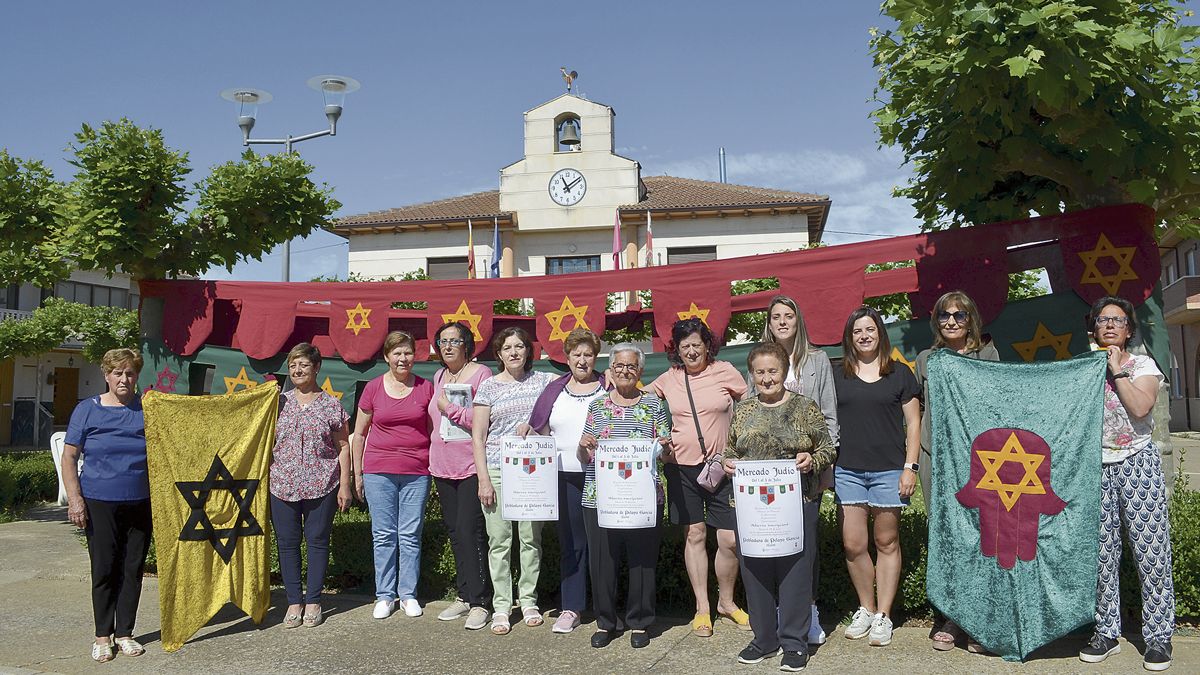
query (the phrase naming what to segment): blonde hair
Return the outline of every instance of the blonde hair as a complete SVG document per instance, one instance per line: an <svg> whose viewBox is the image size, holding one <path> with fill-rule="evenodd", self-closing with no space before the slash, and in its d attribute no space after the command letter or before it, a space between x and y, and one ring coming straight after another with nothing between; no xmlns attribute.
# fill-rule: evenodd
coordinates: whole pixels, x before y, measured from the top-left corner
<svg viewBox="0 0 1200 675"><path fill-rule="evenodd" d="M944 348L948 346L942 336L938 319L938 314L952 304L957 304L968 316L966 344L965 348L967 352L978 351L983 346L981 324L981 318L976 305L966 293L960 290L956 290L945 293L937 300L932 311L930 320L934 339L932 349Z"/></svg>
<svg viewBox="0 0 1200 675"><path fill-rule="evenodd" d="M107 375L117 369L120 365L130 364L136 372L140 373L144 364L143 358L140 353L132 349L126 348L115 348L107 351L102 358L100 366L103 373Z"/></svg>
<svg viewBox="0 0 1200 675"><path fill-rule="evenodd" d="M295 360L299 358L305 358L318 370L320 369L322 358L319 350L312 344L305 342L301 342L294 346L288 353L286 358L286 362L289 366Z"/></svg>
<svg viewBox="0 0 1200 675"><path fill-rule="evenodd" d="M768 304L761 343L778 343L770 329L770 313L773 306L781 304L789 308L796 314L796 333L790 356L790 370L798 375L809 354L819 350L811 344L808 338L805 322L796 302L788 296L780 294L772 297Z"/></svg>

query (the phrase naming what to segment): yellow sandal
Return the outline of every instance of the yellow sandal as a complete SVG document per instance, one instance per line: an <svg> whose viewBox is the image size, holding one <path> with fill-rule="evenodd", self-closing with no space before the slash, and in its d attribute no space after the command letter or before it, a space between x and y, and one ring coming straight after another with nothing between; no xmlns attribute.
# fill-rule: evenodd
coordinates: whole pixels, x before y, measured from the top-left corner
<svg viewBox="0 0 1200 675"><path fill-rule="evenodd" d="M692 634L699 637L712 637L713 633L713 626L710 616L706 613L697 613L691 623Z"/></svg>
<svg viewBox="0 0 1200 675"><path fill-rule="evenodd" d="M720 617L733 623L739 629L748 631L752 629L749 620L748 613L739 608L729 614L719 613Z"/></svg>

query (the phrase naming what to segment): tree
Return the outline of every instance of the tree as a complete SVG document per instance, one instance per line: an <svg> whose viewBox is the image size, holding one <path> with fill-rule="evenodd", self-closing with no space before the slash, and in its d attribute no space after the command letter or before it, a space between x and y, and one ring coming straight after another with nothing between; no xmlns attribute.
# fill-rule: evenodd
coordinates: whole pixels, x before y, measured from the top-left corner
<svg viewBox="0 0 1200 675"><path fill-rule="evenodd" d="M66 301L59 298L50 298L26 319L0 321L0 360L16 356L33 356L50 351L68 341L83 342L82 356L92 363L99 363L105 352L116 347L138 348L139 331L137 312L113 307L95 307Z"/></svg>
<svg viewBox="0 0 1200 675"><path fill-rule="evenodd" d="M127 119L95 126L83 125L70 147L77 172L72 180L59 183L41 162L14 158L0 150L0 283L30 282L45 287L67 277L72 267L85 270L122 271L142 280L199 274L216 264L230 269L243 258L259 259L276 245L328 225L330 216L340 206L327 186L316 187L309 178L313 168L296 154L260 156L247 149L240 160L215 166L208 177L188 189L184 181L191 171L186 153L167 148L160 130L139 128ZM196 207L187 213L184 206L194 198Z"/></svg>
<svg viewBox="0 0 1200 675"><path fill-rule="evenodd" d="M881 10L898 23L891 31L872 30L871 49L880 77L875 99L883 105L873 113L882 144L901 147L916 176L895 194L912 199L926 230L967 225L1129 202L1150 204L1164 221L1197 229L1195 218L1200 214L1200 101L1197 94L1200 26L1184 25L1173 0L955 0L884 0Z"/></svg>

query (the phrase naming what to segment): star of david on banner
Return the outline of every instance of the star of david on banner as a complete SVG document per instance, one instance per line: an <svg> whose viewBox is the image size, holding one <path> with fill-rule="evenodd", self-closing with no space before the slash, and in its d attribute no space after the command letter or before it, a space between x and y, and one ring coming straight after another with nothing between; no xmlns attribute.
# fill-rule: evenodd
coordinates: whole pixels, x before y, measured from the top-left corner
<svg viewBox="0 0 1200 675"><path fill-rule="evenodd" d="M263 536L263 530L251 510L251 504L261 481L254 479L236 480L217 454L215 454L208 473L202 481L177 481L175 485L191 510L187 520L178 537L180 541L207 541L227 564L230 560L241 536ZM235 504L237 512L230 527L215 527L206 509L213 492L227 491Z"/></svg>
<svg viewBox="0 0 1200 675"><path fill-rule="evenodd" d="M677 321L693 318L700 320L711 330L719 345L724 343L724 335L731 315L730 284L722 278L706 277L699 275L685 286L671 286L653 287L651 291L654 314L654 329L664 345L670 342L672 328Z"/></svg>
<svg viewBox="0 0 1200 675"><path fill-rule="evenodd" d="M550 358L556 361L565 362L566 355L563 349L563 343L571 331L576 328L585 328L601 336L605 329L605 306L606 294L584 289L575 293L573 288L568 288L560 292L552 292L534 297L534 305L537 318L536 322L537 340Z"/></svg>
<svg viewBox="0 0 1200 675"><path fill-rule="evenodd" d="M477 299L469 301L464 298L430 299L427 321L428 338L432 346L437 331L444 323L459 322L471 331L475 344L474 357L486 350L492 336L493 306L491 301L481 301Z"/></svg>

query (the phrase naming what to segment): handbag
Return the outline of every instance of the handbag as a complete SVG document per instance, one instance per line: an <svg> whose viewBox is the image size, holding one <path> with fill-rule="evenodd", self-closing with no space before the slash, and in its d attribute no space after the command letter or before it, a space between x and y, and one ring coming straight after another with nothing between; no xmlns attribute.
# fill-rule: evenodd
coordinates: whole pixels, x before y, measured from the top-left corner
<svg viewBox="0 0 1200 675"><path fill-rule="evenodd" d="M723 456L719 453L715 453L710 457L706 448L690 386L689 376L685 367L684 371L685 379L685 386L702 453L706 455L700 472L696 479L698 484L711 492L716 492L720 487L726 476L723 465Z"/></svg>

